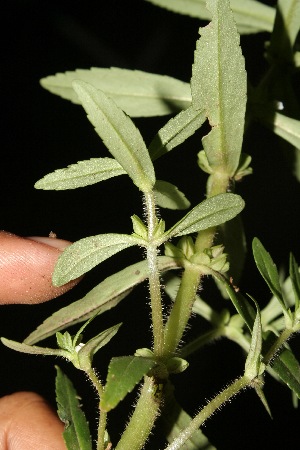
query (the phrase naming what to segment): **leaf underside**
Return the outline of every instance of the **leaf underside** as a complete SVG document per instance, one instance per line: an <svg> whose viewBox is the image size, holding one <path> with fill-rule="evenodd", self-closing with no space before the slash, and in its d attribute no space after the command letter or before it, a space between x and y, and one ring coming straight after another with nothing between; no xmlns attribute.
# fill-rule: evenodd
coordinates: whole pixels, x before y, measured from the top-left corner
<svg viewBox="0 0 300 450"><path fill-rule="evenodd" d="M53 335L55 332L89 319L97 314L101 314L114 307L131 292L133 288L147 279L148 275L148 268L147 261L141 261L126 268L108 277L88 293L81 299L61 309L48 318L34 331L23 341L28 345L33 344ZM160 256L158 259L159 269L162 273L168 270L178 268L174 259L166 256Z"/></svg>

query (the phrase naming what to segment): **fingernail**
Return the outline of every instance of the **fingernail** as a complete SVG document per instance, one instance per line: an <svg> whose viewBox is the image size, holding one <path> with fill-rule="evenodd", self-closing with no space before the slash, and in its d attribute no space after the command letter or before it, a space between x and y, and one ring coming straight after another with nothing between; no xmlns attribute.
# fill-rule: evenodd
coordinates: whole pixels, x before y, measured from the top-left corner
<svg viewBox="0 0 300 450"><path fill-rule="evenodd" d="M70 241L54 238L50 237L30 236L31 237L26 237L26 239L32 240L58 249L62 251L67 247L72 244Z"/></svg>

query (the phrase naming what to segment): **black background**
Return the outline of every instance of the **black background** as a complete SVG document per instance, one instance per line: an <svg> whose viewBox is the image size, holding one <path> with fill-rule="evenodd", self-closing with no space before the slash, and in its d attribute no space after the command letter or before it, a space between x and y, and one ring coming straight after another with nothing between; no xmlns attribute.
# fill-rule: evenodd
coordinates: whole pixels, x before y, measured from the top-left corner
<svg viewBox="0 0 300 450"><path fill-rule="evenodd" d="M199 21L159 9L141 0L84 1L4 0L1 5L1 165L1 228L22 235L48 235L52 230L60 237L74 241L85 236L107 232L131 232L130 216L135 213L141 215L142 208L138 192L124 176L79 190L59 192L36 191L32 185L46 173L80 160L108 154L86 119L82 109L46 92L39 86L39 79L48 75L78 68L115 66L169 75L186 81L190 80L195 42L198 36ZM253 156L254 177L247 177L236 189L245 198L247 206L243 214L249 247L253 237L258 235L276 262L286 268L289 251L293 251L299 261L299 238L297 217L299 185L294 177L290 177L291 161L281 142L259 125L250 127L245 138L245 151ZM273 415L271 421L252 391L244 392L206 423L205 430L211 441L220 450L288 448L298 434L299 412L293 409L289 390L266 376L265 390ZM191 415L226 384L243 371L243 354L232 342L219 341L194 356L189 363L196 374L192 380L188 370L174 381L178 387L177 396ZM80 394L93 427L93 415L96 409L92 389L81 375L68 365L52 359L16 354L2 346L0 383L2 395L19 390L32 390L44 395L54 406L54 364L59 363L73 380ZM105 277L142 257L139 251L123 252L92 271L73 292L49 303L37 306L6 306L1 308L0 323L1 335L20 341L50 314L62 306L80 298ZM109 356L132 354L136 348L150 345L148 292L146 286L137 288L136 294L123 301L116 310L101 317L91 326L87 335L123 320L124 324L115 341L96 357L97 366L104 379ZM206 176L196 168L196 154L201 148L201 134L197 133L176 152L156 163L157 176L177 184L194 204L203 198ZM243 36L241 41L250 81L255 84L266 67L263 50L268 34ZM241 288L255 296L262 306L270 295L256 271L249 252ZM167 118L135 119L147 144ZM115 442L124 422L120 416L128 414L131 404L125 401L112 416L110 427ZM169 225L183 214L176 212L162 213ZM151 440L148 447L153 449L163 448L163 441ZM191 322L196 334L202 323L194 317ZM207 282L208 292L215 301L215 293ZM297 338L291 345L297 347Z"/></svg>

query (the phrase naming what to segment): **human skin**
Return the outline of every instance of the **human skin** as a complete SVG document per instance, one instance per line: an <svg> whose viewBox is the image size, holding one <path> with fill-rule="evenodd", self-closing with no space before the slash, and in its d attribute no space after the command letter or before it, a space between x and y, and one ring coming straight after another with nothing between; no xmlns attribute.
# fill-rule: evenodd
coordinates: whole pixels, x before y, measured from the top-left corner
<svg viewBox="0 0 300 450"><path fill-rule="evenodd" d="M74 281L58 288L53 287L51 281L53 270L58 257L66 246L70 245L70 242L54 238L23 238L0 230L0 304L24 303L35 304L50 300L62 294L73 287L79 280ZM62 434L64 426L43 398L32 392L17 392L0 398L0 450L66 450Z"/></svg>
<svg viewBox="0 0 300 450"><path fill-rule="evenodd" d="M70 245L69 241L53 238L43 238L39 237L23 238L4 231L0 231L0 304L17 303L24 303L31 304L44 302L59 296L77 284L78 280L73 281L61 287L56 287L52 286L52 275L55 264L61 252L66 246Z"/></svg>

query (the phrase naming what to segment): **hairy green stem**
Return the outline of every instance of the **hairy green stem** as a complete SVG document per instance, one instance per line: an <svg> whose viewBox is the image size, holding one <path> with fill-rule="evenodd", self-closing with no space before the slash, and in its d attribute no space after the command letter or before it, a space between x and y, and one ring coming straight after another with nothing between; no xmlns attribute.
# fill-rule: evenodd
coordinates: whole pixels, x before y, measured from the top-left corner
<svg viewBox="0 0 300 450"><path fill-rule="evenodd" d="M101 410L100 409L99 421L98 425L97 442L97 450L105 450L104 443L105 443L104 438L105 440L105 434L107 423L107 413Z"/></svg>
<svg viewBox="0 0 300 450"><path fill-rule="evenodd" d="M222 391L207 404L195 417L190 423L188 427L183 430L174 441L165 448L165 450L179 450L183 448L182 446L205 421L215 412L223 405L228 401L240 391L245 388L251 385L251 381L247 376L243 376L236 380L230 385Z"/></svg>
<svg viewBox="0 0 300 450"><path fill-rule="evenodd" d="M267 353L263 358L263 361L266 365L270 363L275 356L282 347L288 340L293 333L293 330L289 329L285 329L278 337L273 344Z"/></svg>
<svg viewBox="0 0 300 450"><path fill-rule="evenodd" d="M155 420L159 413L160 399L156 394L157 385L152 377L145 376L144 384L141 390L140 395L133 414L122 436L115 449L116 450L139 450L143 448L154 425Z"/></svg>
<svg viewBox="0 0 300 450"><path fill-rule="evenodd" d="M185 358L194 353L204 346L219 338L220 337L224 336L224 327L217 327L219 328L214 328L195 339L184 346L180 351L180 357Z"/></svg>
<svg viewBox="0 0 300 450"><path fill-rule="evenodd" d="M107 422L107 414L106 412L101 410L100 407L100 402L99 405L99 421L98 425L97 442L97 450L105 450L104 445L104 441L105 433ZM92 369L86 371L87 374L98 394L99 398L101 398L101 394L102 396L104 390L101 382L96 375L93 369L91 368Z"/></svg>
<svg viewBox="0 0 300 450"><path fill-rule="evenodd" d="M164 350L165 356L175 353L176 350L181 340L191 314L192 308L200 281L201 277L201 274L196 266L190 265L186 267L186 268L182 276L181 283L172 309L165 327L165 345Z"/></svg>
<svg viewBox="0 0 300 450"><path fill-rule="evenodd" d="M157 222L155 207L156 209L154 194L151 192L145 194L145 204L147 217L148 233L147 259L149 272L149 286L151 305L154 344L153 349L155 356L161 357L163 353L164 341L164 329L162 308L161 291L160 280L157 257L157 247L154 242L154 233Z"/></svg>

